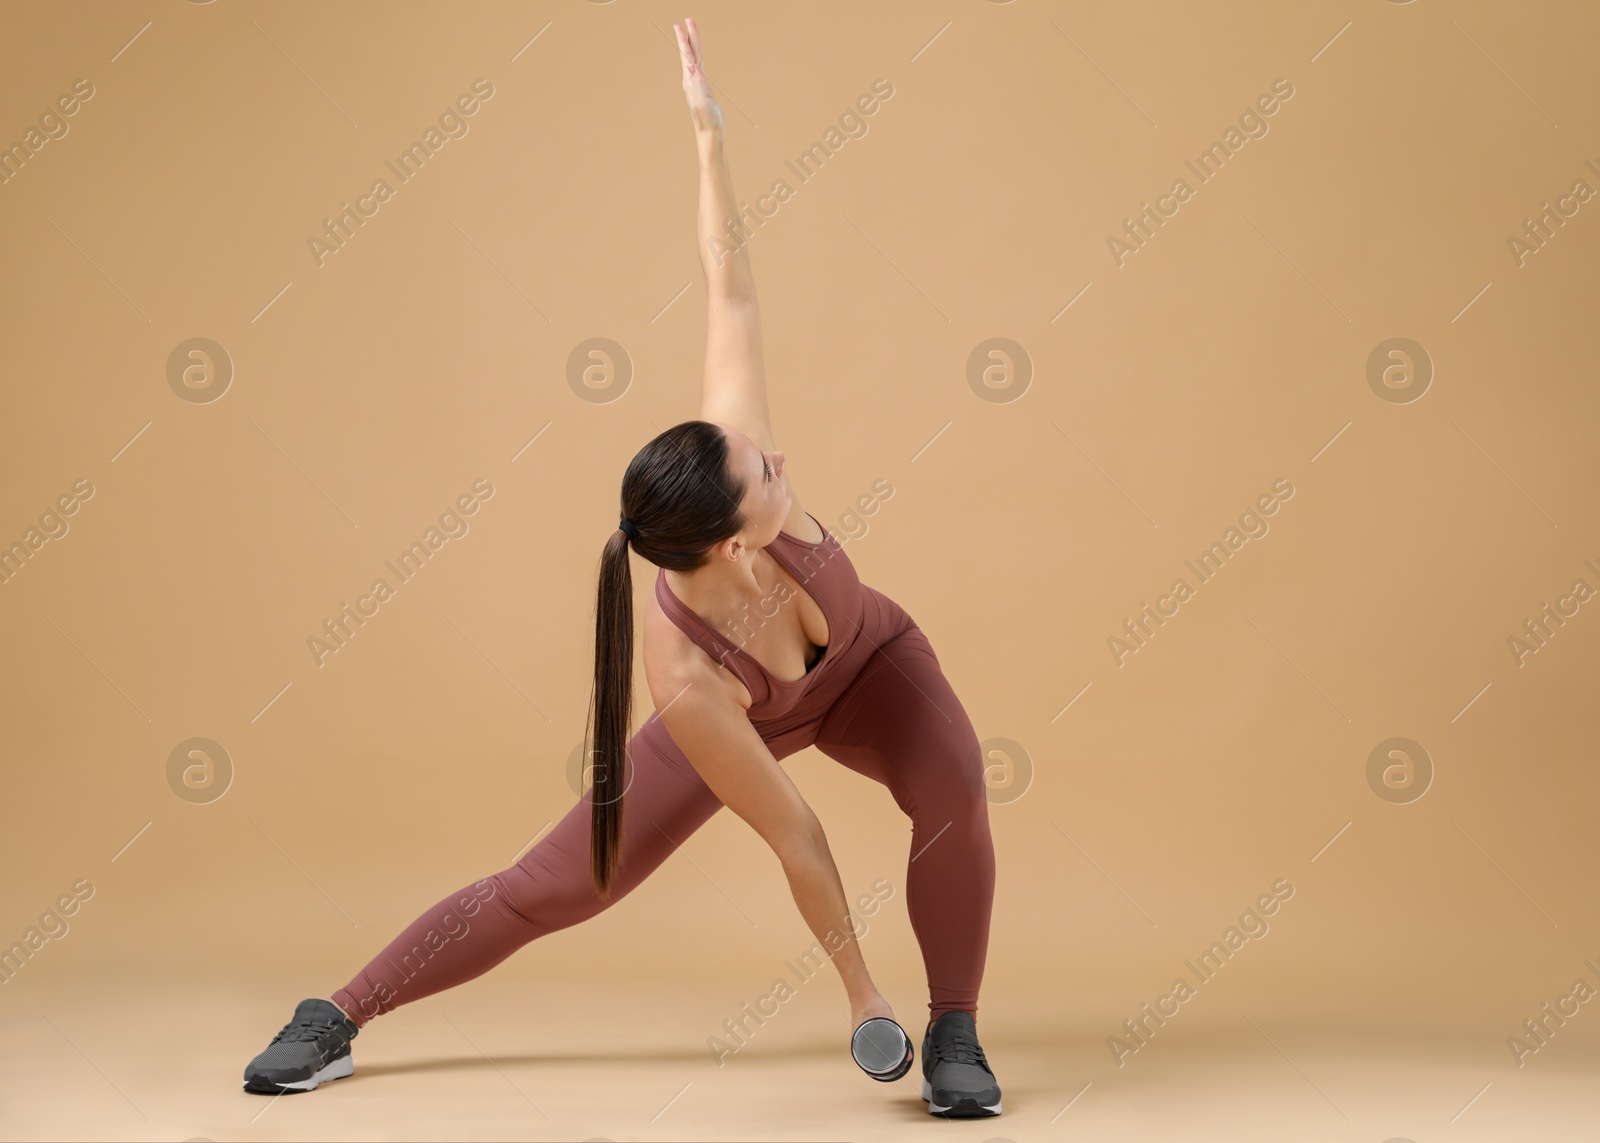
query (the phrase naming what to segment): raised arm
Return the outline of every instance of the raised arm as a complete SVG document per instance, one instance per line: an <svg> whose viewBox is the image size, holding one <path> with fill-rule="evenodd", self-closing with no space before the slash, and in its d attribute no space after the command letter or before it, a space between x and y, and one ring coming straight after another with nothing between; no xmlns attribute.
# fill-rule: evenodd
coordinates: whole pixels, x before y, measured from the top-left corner
<svg viewBox="0 0 1600 1143"><path fill-rule="evenodd" d="M702 385L700 419L739 426L765 452L775 449L766 392L760 313L743 223L738 214L724 150L725 120L704 72L697 26L691 18L674 27L680 52L683 86L694 126L699 164L697 240L708 293L706 356Z"/></svg>

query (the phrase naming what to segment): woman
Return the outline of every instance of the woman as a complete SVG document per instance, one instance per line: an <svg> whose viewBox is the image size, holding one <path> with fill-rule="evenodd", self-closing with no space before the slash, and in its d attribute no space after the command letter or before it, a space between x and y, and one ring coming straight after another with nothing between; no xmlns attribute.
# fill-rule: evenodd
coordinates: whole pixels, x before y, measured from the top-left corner
<svg viewBox="0 0 1600 1143"><path fill-rule="evenodd" d="M589 720L596 763L593 785L551 833L512 866L448 897L423 914L331 999L308 999L245 1073L245 1089L263 1092L303 1091L353 1072L349 1042L372 1017L482 974L537 937L589 919L631 891L724 804L752 826L779 858L804 921L831 952L849 997L851 1028L894 1014L867 974L823 828L778 761L808 745L886 786L914 824L906 887L909 915L925 961L931 998L922 1051L923 1097L938 1116L998 1115L1001 1093L976 1037L975 1016L988 936L995 870L979 746L971 725L918 624L887 596L862 584L842 547L795 498L769 424L757 303L747 250L713 258L710 241L736 211L723 151L724 120L703 72L697 25L675 26L700 159L699 239L710 299L701 418L674 425L641 448L622 477L620 524L605 546L599 569L594 677ZM623 745L630 725L633 635L630 548L660 569L643 623L643 658L656 713Z"/></svg>

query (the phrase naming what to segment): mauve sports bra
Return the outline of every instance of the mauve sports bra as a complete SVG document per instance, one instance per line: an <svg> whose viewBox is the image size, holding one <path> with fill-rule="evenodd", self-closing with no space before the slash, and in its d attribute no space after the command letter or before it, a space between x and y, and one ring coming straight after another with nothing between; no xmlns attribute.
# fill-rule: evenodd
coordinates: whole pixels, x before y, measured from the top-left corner
<svg viewBox="0 0 1600 1143"><path fill-rule="evenodd" d="M872 638L861 639L862 622L868 600L885 597L862 584L840 541L817 521L825 536L815 544L781 531L765 549L780 563L823 612L828 624L829 642L800 678L789 681L776 676L755 658L679 600L667 585L664 568L657 571L656 598L670 619L714 660L736 674L753 699L748 713L759 730L787 728L809 717L820 717L878 645ZM872 614L880 614L883 607L873 607ZM751 622L759 621L759 614L752 613Z"/></svg>

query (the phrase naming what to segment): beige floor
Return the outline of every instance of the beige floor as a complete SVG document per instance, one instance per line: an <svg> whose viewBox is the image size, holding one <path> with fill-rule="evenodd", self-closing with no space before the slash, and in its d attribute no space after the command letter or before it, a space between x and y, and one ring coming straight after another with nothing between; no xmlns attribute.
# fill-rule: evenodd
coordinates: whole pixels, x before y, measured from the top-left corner
<svg viewBox="0 0 1600 1143"><path fill-rule="evenodd" d="M1004 1088L1005 1114L997 1119L942 1123L927 1116L914 1077L883 1086L858 1073L848 1057L833 983L789 1001L720 1069L706 1047L707 1015L728 1005L725 986L609 989L592 982L542 982L514 967L380 1018L356 1039L354 1075L305 1095L271 1098L239 1091L241 1067L286 1019L299 993L275 983L82 990L83 982L38 981L24 994L9 993L0 1035L4 1098L0 1130L7 1139L147 1139L914 1140L1027 1141L1048 1139L1461 1141L1592 1140L1600 1136L1600 1073L1590 1037L1558 1042L1520 1071L1494 1058L1482 1035L1315 1030L1262 1011L1173 1023L1119 1070L1106 1050L1103 1018L1063 1019L1047 1004L992 989L981 1017L985 1046Z"/></svg>

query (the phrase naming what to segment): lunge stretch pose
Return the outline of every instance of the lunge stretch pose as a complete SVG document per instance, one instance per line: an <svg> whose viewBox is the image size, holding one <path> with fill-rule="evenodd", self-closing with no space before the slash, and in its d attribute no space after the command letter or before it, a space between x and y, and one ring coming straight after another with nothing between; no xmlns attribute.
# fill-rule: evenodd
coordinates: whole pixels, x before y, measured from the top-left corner
<svg viewBox="0 0 1600 1143"><path fill-rule="evenodd" d="M795 498L769 424L759 313L747 249L714 257L709 241L734 214L734 196L723 152L724 119L702 70L697 27L675 27L701 168L698 231L710 302L700 416L663 431L636 454L621 480L621 523L605 544L599 567L594 677L590 711L595 781L557 826L516 863L438 901L329 998L302 1000L290 1022L245 1071L245 1088L261 1092L303 1091L353 1072L349 1041L379 1014L479 976L537 938L591 918L632 891L723 805L750 824L778 857L806 924L830 951L849 997L851 1029L893 1013L867 973L823 828L778 761L808 746L884 785L913 823L905 885L909 915L925 964L930 1000L922 1051L923 1097L937 1116L980 1116L1000 1113L1000 1089L976 1036L975 1017L988 940L995 870L979 745L973 728L918 623L886 595L862 583L843 547ZM634 631L629 550L660 569L642 623L644 664L655 711L629 739Z"/></svg>

